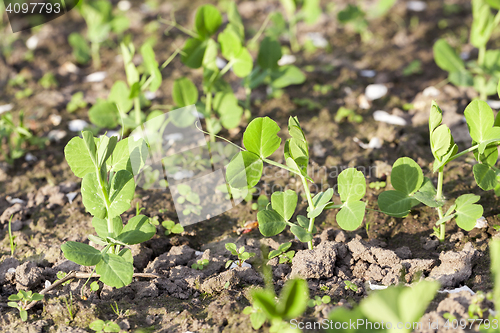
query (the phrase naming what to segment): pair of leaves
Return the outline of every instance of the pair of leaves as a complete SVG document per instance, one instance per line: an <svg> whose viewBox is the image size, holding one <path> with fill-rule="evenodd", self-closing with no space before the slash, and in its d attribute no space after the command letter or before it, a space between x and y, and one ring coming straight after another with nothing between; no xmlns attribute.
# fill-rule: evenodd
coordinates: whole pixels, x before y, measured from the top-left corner
<svg viewBox="0 0 500 333"><path fill-rule="evenodd" d="M458 86L473 86L473 77L471 73L466 69L463 61L451 46L443 39L439 39L433 46L434 58L435 61L438 66L449 73L449 81Z"/></svg>
<svg viewBox="0 0 500 333"><path fill-rule="evenodd" d="M423 176L423 173L419 165L413 159L406 157L398 159L393 165L391 176L391 183L395 190L390 190L382 192L378 198L378 205L381 211L391 216L398 217L404 217L408 215L412 207L422 202L432 207L439 207L444 204L441 202L433 202L434 199L433 194L435 191L431 181Z"/></svg>
<svg viewBox="0 0 500 333"><path fill-rule="evenodd" d="M435 161L433 167L434 172L440 169L448 162L451 157L457 153L459 147L454 142L450 129L444 124L442 124L442 111L437 104L433 101L431 108L429 119L429 128L430 136L431 150L435 158Z"/></svg>
<svg viewBox="0 0 500 333"><path fill-rule="evenodd" d="M293 279L286 282L280 294L278 302L275 301L276 296L273 291L261 289L255 290L251 293L252 303L256 308L261 310L270 321L277 319L281 319L283 320L295 318L301 315L305 310L307 306L307 302L305 302L309 297L309 289L306 281L301 279Z"/></svg>
<svg viewBox="0 0 500 333"><path fill-rule="evenodd" d="M342 206L336 217L337 222L342 229L351 231L357 229L362 223L365 213L366 203L361 201L360 201L364 196L366 192L366 181L363 173L353 168L349 168L343 171L342 171L338 178L338 191L342 202Z"/></svg>
<svg viewBox="0 0 500 333"><path fill-rule="evenodd" d="M477 219L481 218L483 211L483 207L475 202L480 201L480 196L472 194L464 194L457 198L454 205L450 207L443 218L436 222L437 225L444 223L452 218L456 218L456 222L459 227L467 231L471 230L476 226Z"/></svg>
<svg viewBox="0 0 500 333"><path fill-rule="evenodd" d="M297 117L290 117L289 119L288 130L291 137L285 143L284 152L284 156L288 166L293 169L300 173L304 176L307 176L307 168L309 160L309 156L308 145L305 135L300 125ZM290 157L294 162L289 161Z"/></svg>
<svg viewBox="0 0 500 333"><path fill-rule="evenodd" d="M242 41L240 36L236 30L234 29L232 25L228 25L224 31L218 36L218 40L221 46L222 56L232 63L232 68L234 72L237 76L242 78L247 76L251 73L253 66L253 60L247 48L242 45Z"/></svg>
<svg viewBox="0 0 500 333"><path fill-rule="evenodd" d="M489 3L496 5L496 2L493 0L487 2L483 0L472 0L472 8L473 20L471 28L470 37L470 41L472 45L478 48L485 47L488 42L490 38L494 28L496 27L495 20L490 8Z"/></svg>

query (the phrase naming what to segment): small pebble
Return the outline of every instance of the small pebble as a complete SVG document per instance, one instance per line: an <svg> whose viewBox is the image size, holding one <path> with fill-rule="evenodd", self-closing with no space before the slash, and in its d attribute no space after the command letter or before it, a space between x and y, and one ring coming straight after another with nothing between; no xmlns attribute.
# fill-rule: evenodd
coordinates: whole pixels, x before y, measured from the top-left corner
<svg viewBox="0 0 500 333"><path fill-rule="evenodd" d="M388 90L388 89L385 85L379 84L371 84L367 86L365 90L365 94L366 98L370 101L375 100L381 98L387 94Z"/></svg>
<svg viewBox="0 0 500 333"><path fill-rule="evenodd" d="M86 121L79 119L74 119L76 120L71 120L68 125L69 130L73 132L79 132L89 125Z"/></svg>
<svg viewBox="0 0 500 333"><path fill-rule="evenodd" d="M25 202L24 200L17 198L13 198L9 196L5 197L6 201L12 205L19 203L20 204L24 204Z"/></svg>
<svg viewBox="0 0 500 333"><path fill-rule="evenodd" d="M106 136L110 137L110 138L114 136L117 136L115 137L120 138L120 133L118 131L110 130L112 131L108 131L106 134Z"/></svg>
<svg viewBox="0 0 500 333"><path fill-rule="evenodd" d="M500 109L500 101L494 100L487 100L487 104L493 109L497 110Z"/></svg>
<svg viewBox="0 0 500 333"><path fill-rule="evenodd" d="M199 256L203 255L204 252L199 251L195 251L195 256Z"/></svg>
<svg viewBox="0 0 500 333"><path fill-rule="evenodd" d="M45 288L47 288L51 286L51 282L48 280L46 280L45 283Z"/></svg>
<svg viewBox="0 0 500 333"><path fill-rule="evenodd" d="M430 97L435 97L439 95L440 93L440 91L436 88L433 86L429 86L423 90L423 96Z"/></svg>
<svg viewBox="0 0 500 333"><path fill-rule="evenodd" d="M388 113L386 111L378 110L379 111L375 111L373 115L375 120L377 121L384 122L389 124L396 125L404 126L407 124L406 120L398 116L395 116Z"/></svg>
<svg viewBox="0 0 500 333"><path fill-rule="evenodd" d="M5 113L3 112L11 111L13 107L13 104L7 104L3 105L0 105L0 114Z"/></svg>
<svg viewBox="0 0 500 333"><path fill-rule="evenodd" d="M475 228L481 229L482 228L486 228L487 226L487 221L484 217L483 215L481 218L480 216L480 218L476 220L476 223Z"/></svg>
<svg viewBox="0 0 500 333"><path fill-rule="evenodd" d="M80 71L78 67L74 64L70 62L65 62L59 69L59 74L64 76L65 75L70 74L68 73L76 74Z"/></svg>
<svg viewBox="0 0 500 333"><path fill-rule="evenodd" d="M408 1L407 4L407 9L411 11L420 12L424 11L427 7L427 5L425 2L421 1Z"/></svg>
<svg viewBox="0 0 500 333"><path fill-rule="evenodd" d="M58 142L62 139L67 135L67 132L63 130L55 129L57 130L53 130L48 133L48 137L50 141L54 141Z"/></svg>
<svg viewBox="0 0 500 333"><path fill-rule="evenodd" d="M39 40L39 39L36 35L32 35L26 42L26 45L29 50L35 50L38 44Z"/></svg>
<svg viewBox="0 0 500 333"><path fill-rule="evenodd" d="M173 175L173 179L176 180L180 180L188 178L192 178L194 176L194 172L189 170L182 170L177 172Z"/></svg>
<svg viewBox="0 0 500 333"><path fill-rule="evenodd" d="M131 8L131 4L130 2L125 0L122 0L118 2L117 6L119 10L123 11L127 11Z"/></svg>
<svg viewBox="0 0 500 333"><path fill-rule="evenodd" d="M312 32L307 34L308 38L310 39L312 43L315 47L324 49L325 48L328 46L328 42L321 33L317 32Z"/></svg>
<svg viewBox="0 0 500 333"><path fill-rule="evenodd" d="M366 110L370 108L371 106L370 102L369 102L364 94L362 94L358 97L357 101L360 108Z"/></svg>
<svg viewBox="0 0 500 333"><path fill-rule="evenodd" d="M155 92L147 91L144 94L145 98L148 100L152 100L156 98L157 97Z"/></svg>
<svg viewBox="0 0 500 333"><path fill-rule="evenodd" d="M25 156L25 160L28 162L36 161L37 159L33 154L29 153L28 152Z"/></svg>
<svg viewBox="0 0 500 333"><path fill-rule="evenodd" d="M49 117L49 119L54 126L58 126L61 122L62 118L60 115L51 114Z"/></svg>
<svg viewBox="0 0 500 333"><path fill-rule="evenodd" d="M102 82L107 75L107 73L103 71L99 71L101 72L96 72L91 74L86 77L84 81L87 82L94 82L92 83L98 82Z"/></svg>
<svg viewBox="0 0 500 333"><path fill-rule="evenodd" d="M296 59L296 58L294 55L284 54L278 62L279 67L280 66L289 65L295 63Z"/></svg>
<svg viewBox="0 0 500 333"><path fill-rule="evenodd" d="M66 196L68 198L68 202L71 204L75 198L77 196L78 192L69 192L71 193L67 193Z"/></svg>
<svg viewBox="0 0 500 333"><path fill-rule="evenodd" d="M366 144L359 140L358 138L354 137L353 140L354 142L358 143L359 146L364 149L379 149L382 147L382 143L380 139L377 137L372 138L369 142L370 143Z"/></svg>
<svg viewBox="0 0 500 333"><path fill-rule="evenodd" d="M470 57L470 52L466 51L464 51L460 53L460 58L463 60L468 60Z"/></svg>
<svg viewBox="0 0 500 333"><path fill-rule="evenodd" d="M362 71L361 69L360 74L362 77L371 78L375 77L376 73L376 71L367 69L363 70Z"/></svg>
<svg viewBox="0 0 500 333"><path fill-rule="evenodd" d="M9 268L7 272L10 273L15 273L16 269L14 268Z"/></svg>

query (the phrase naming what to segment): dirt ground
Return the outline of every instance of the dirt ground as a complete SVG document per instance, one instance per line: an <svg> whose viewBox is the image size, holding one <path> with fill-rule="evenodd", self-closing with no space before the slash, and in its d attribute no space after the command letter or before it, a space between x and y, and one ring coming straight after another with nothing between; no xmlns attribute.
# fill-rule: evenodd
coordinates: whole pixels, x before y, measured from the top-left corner
<svg viewBox="0 0 500 333"><path fill-rule="evenodd" d="M439 280L444 288L451 289L465 285L475 292L492 290L489 266L488 241L498 233L493 226L499 224L499 201L492 191L484 192L475 185L470 156L450 163L445 174L444 193L449 199L468 192L480 195L488 226L467 232L448 222L444 244L429 237L437 218L434 209L418 206L404 219L392 218L378 212L368 212L363 227L353 232L341 231L335 221L336 211L330 210L316 220L315 250L309 250L288 231L266 240L257 230L241 235L236 232L245 222L257 219L249 201L224 214L185 228L183 234L166 236L161 225L153 239L133 248L135 272L159 274L157 279L137 278L128 287L113 289L102 285L98 292L85 291L86 300L79 296L84 280L79 280L52 291L30 311L29 322L21 322L15 309L0 306L0 325L2 332L90 332L89 323L96 319L115 320L125 332L252 332L249 317L241 312L249 303L249 289L264 284L259 269L260 245L264 244L275 250L283 242L292 241L296 255L291 265L270 261L277 291L290 276L298 275L307 278L312 296L330 295L332 302L308 309L302 319L313 322L326 318L335 305L351 306L367 295L368 283L386 285L426 278ZM445 113L444 120L450 127L461 149L468 147L470 140L463 117L464 108L476 94L473 90L458 88L443 82L448 75L435 65L432 53L433 42L442 36L455 44L468 42L468 28L472 22L470 1L444 1L458 10L449 13L441 1L428 1L425 12L409 12L404 1L399 1L386 17L369 22L372 39L363 41L356 32L332 19L335 13L324 13L314 26L298 25L299 41L306 41L308 32L320 32L330 44L330 48L298 52L296 65L305 70L307 79L304 84L285 88L281 97L267 98L265 86L252 92L251 117L268 116L276 121L283 130L279 135L284 138L289 115L297 116L311 145L312 177L318 187L335 186L338 173L345 167L357 167L366 174L368 183L386 180L393 162L399 157L408 156L416 160L426 176L436 178L432 173L427 118L431 101L435 99ZM38 45L34 51L28 51L25 42L31 35L29 31L17 33L12 44L10 27L1 30L3 54L0 58L0 105L12 103L16 114L23 109L30 128L37 136L48 138L53 130L66 132L59 140L48 139L46 148L28 147L32 160L18 159L13 166L0 162L0 224L1 228L0 291L2 303L19 288L41 291L47 281L54 282L58 271L86 270L64 259L60 247L64 241L85 241L93 231L91 220L82 203L79 179L74 176L64 158L63 148L76 133L68 131L68 122L75 119L88 120L88 108L99 98L106 98L114 81L125 78L122 62L117 59L118 39L106 42L101 49L102 69L108 74L101 83L85 82L84 78L95 71L91 66L79 66L76 73L67 72L68 64L74 61L67 37L72 31L83 31L86 25L77 13L72 12L37 29ZM156 29L145 29L159 16L168 17L174 8L180 25L192 25L195 7L205 2L162 2L157 10L147 10L134 0L129 11L131 40L138 46L148 38L156 38L155 55L161 64L187 37L175 28L165 36L163 23ZM135 212L136 202L146 209L142 213L161 220L177 218L170 191L139 189L125 220ZM447 312L458 318L468 318L469 292L457 294L439 294L430 306L423 320L441 318ZM187 75L201 87L201 71L189 71L177 57L162 73L164 80L150 108L172 104L171 90L174 79ZM238 3L246 27L255 32L271 10L282 10L278 2L248 1ZM258 254L248 262L254 267L226 270L223 265L231 257L223 245L232 242ZM270 196L272 190L295 181L287 175L281 178L264 177L257 187L261 193ZM372 102L363 101L365 87L374 82L389 87L387 95ZM397 126L375 121L372 114L377 110L383 110L406 119L408 126ZM33 96L19 100L13 96L22 88L10 86L7 81L19 74L27 78L26 87L33 89ZM71 95L83 90L88 106L73 113L65 111ZM340 106L352 109L364 119L360 123L333 120ZM59 88L44 89L36 82L48 71L55 74ZM12 214L17 246L15 258L11 258L7 225ZM238 130L220 133L239 145L247 120L242 120ZM76 312L74 319L70 321L63 298L71 291ZM354 139L367 143L375 137L381 140L382 148L364 150ZM421 72L404 76L404 70L412 60L421 60ZM375 210L379 190L368 188L365 200ZM201 271L190 269L191 264L201 258L210 259L209 267ZM346 279L359 286L357 292L344 289ZM362 70L375 70L375 77L361 76ZM306 214L306 202L302 200L297 214ZM430 86L437 86L437 95L423 92ZM50 115L60 115L63 119L58 125L53 122ZM109 306L116 303L121 311L118 316ZM271 158L279 161L283 150L278 150ZM67 195L74 192L77 196L70 202ZM33 52L32 60L26 60L27 52ZM465 49L475 57L476 49ZM11 203L13 198L22 199L20 203ZM231 80L237 84L237 78L230 73ZM329 88L319 92L318 85ZM343 7L343 0L335 5Z"/></svg>

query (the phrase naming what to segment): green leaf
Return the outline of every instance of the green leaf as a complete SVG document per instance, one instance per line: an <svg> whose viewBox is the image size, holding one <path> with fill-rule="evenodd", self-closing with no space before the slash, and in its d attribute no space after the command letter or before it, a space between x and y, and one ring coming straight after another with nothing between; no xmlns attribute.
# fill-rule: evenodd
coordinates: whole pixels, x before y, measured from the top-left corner
<svg viewBox="0 0 500 333"><path fill-rule="evenodd" d="M470 33L470 41L472 45L478 48L484 47L487 43L491 36L493 30L497 24L492 14L489 6L482 0L473 0L472 3L473 20Z"/></svg>
<svg viewBox="0 0 500 333"><path fill-rule="evenodd" d="M263 162L258 156L253 153L245 151L242 151L233 157L233 158L226 168L226 180L229 185L234 188L239 188L254 187L259 181L262 175L263 167Z"/></svg>
<svg viewBox="0 0 500 333"><path fill-rule="evenodd" d="M488 5L494 9L500 10L500 0L485 0L485 1Z"/></svg>
<svg viewBox="0 0 500 333"><path fill-rule="evenodd" d="M236 56L230 60L234 63L233 64L232 68L235 75L241 78L247 77L252 71L253 67L253 60L247 48L242 47L239 52Z"/></svg>
<svg viewBox="0 0 500 333"><path fill-rule="evenodd" d="M123 258L128 262L132 264L133 264L133 256L131 250L128 248L123 248L118 254L119 256Z"/></svg>
<svg viewBox="0 0 500 333"><path fill-rule="evenodd" d="M303 13L304 17L304 21L305 23L310 25L314 24L318 20L322 13L322 10L320 4L320 0L307 0L309 1L305 1L301 11Z"/></svg>
<svg viewBox="0 0 500 333"><path fill-rule="evenodd" d="M106 215L106 202L103 196L100 186L99 182L95 173L93 172L85 175L82 181L81 191L83 204L88 212L94 216L103 219ZM118 214L114 215L111 216L120 215Z"/></svg>
<svg viewBox="0 0 500 333"><path fill-rule="evenodd" d="M315 195L312 199L313 204L315 208L313 209L315 210L309 211L309 206L308 208L309 213L308 211L307 217L310 218L314 218L320 215L333 196L333 190L334 189L330 188L324 192L321 192Z"/></svg>
<svg viewBox="0 0 500 333"><path fill-rule="evenodd" d="M487 130L493 126L494 122L494 116L492 110L486 102L476 99L471 102L466 108L464 112L465 117L468 125L469 131L471 137L474 141L479 143L485 140Z"/></svg>
<svg viewBox="0 0 500 333"><path fill-rule="evenodd" d="M132 282L133 272L134 271L133 264L129 262L124 258L118 255L110 253L106 253L102 256L102 260L96 265L96 273L100 275L100 281L109 286L113 287L120 288L129 284Z"/></svg>
<svg viewBox="0 0 500 333"><path fill-rule="evenodd" d="M474 177L479 187L484 190L487 191L491 190L495 188L497 184L496 175L495 171L488 166L484 164L475 164L473 167L473 171Z"/></svg>
<svg viewBox="0 0 500 333"><path fill-rule="evenodd" d="M250 314L250 319L252 327L255 330L257 330L264 324L266 320L266 315L261 311L257 311L259 312L254 312Z"/></svg>
<svg viewBox="0 0 500 333"><path fill-rule="evenodd" d="M297 223L303 228L307 230L308 230L310 221L308 218L302 215L298 215L297 218ZM317 233L317 229L316 226L313 226L312 234L313 232L313 234Z"/></svg>
<svg viewBox="0 0 500 333"><path fill-rule="evenodd" d="M280 129L276 122L267 117L261 117L255 119L250 122L243 136L243 144L247 150L256 154L262 158L266 158L269 156L279 148L281 140L277 135Z"/></svg>
<svg viewBox="0 0 500 333"><path fill-rule="evenodd" d="M458 226L464 230L469 231L473 229L476 224L476 220L482 216L483 212L483 207L480 205L475 203L480 200L480 196L472 194L464 194L457 198L455 202L456 206L456 221Z"/></svg>
<svg viewBox="0 0 500 333"><path fill-rule="evenodd" d="M271 73L272 83L271 81L271 86L276 89L279 89L287 87L291 85L295 85L305 83L306 77L302 71L298 67L291 65L283 66L276 70Z"/></svg>
<svg viewBox="0 0 500 333"><path fill-rule="evenodd" d="M27 321L28 317L27 311L24 309L20 309L20 317L22 321Z"/></svg>
<svg viewBox="0 0 500 333"><path fill-rule="evenodd" d="M119 170L115 175L112 180L110 188L109 199L111 204L110 205L108 213L108 216L116 216L120 215L124 212L130 208L130 203L133 198L135 189L135 184L133 176L129 171L125 170ZM83 192L82 195L83 198Z"/></svg>
<svg viewBox="0 0 500 333"><path fill-rule="evenodd" d="M225 248L229 251L234 255L238 255L238 251L236 245L233 243L226 243L225 246Z"/></svg>
<svg viewBox="0 0 500 333"><path fill-rule="evenodd" d="M449 81L453 84L457 86L465 86L463 87L472 86L473 84L473 78L472 73L466 70L463 70L455 72L450 72L448 78Z"/></svg>
<svg viewBox="0 0 500 333"><path fill-rule="evenodd" d="M101 100L94 104L89 111L89 118L92 123L97 126L101 128L105 128L112 129L118 126L119 113L115 102Z"/></svg>
<svg viewBox="0 0 500 333"><path fill-rule="evenodd" d="M448 152L451 146L453 141L452 142L451 132L447 125L444 124L437 127L431 134L431 147L433 155L440 160Z"/></svg>
<svg viewBox="0 0 500 333"><path fill-rule="evenodd" d="M207 50L208 40L202 40L194 38L189 38L186 42L182 51L181 60L185 65L189 67L194 69L199 68L202 66L206 50Z"/></svg>
<svg viewBox="0 0 500 333"><path fill-rule="evenodd" d="M405 194L401 192L392 190L388 190L381 193L378 198L378 205L381 211L388 215L395 217L404 217L408 215L412 206L412 198Z"/></svg>
<svg viewBox="0 0 500 333"><path fill-rule="evenodd" d="M365 213L366 203L361 201L349 201L345 202L339 212L337 213L336 218L337 222L341 228L345 230L352 231L358 228L362 224Z"/></svg>
<svg viewBox="0 0 500 333"><path fill-rule="evenodd" d="M228 21L231 23L227 26L231 26L237 33L239 37L241 42L243 43L245 38L244 31L244 27L242 19L239 13L237 8L237 4L233 1L232 1L228 3L227 13Z"/></svg>
<svg viewBox="0 0 500 333"><path fill-rule="evenodd" d="M198 101L198 91L196 87L191 80L185 77L183 77L174 81L172 92L172 97L176 105L180 107L183 107L194 104Z"/></svg>
<svg viewBox="0 0 500 333"><path fill-rule="evenodd" d="M226 129L230 129L235 128L240 124L241 118L243 114L243 109L238 104L238 100L234 95L232 91L228 92L220 92L216 93L213 103L214 108L220 116L221 123Z"/></svg>
<svg viewBox="0 0 500 333"><path fill-rule="evenodd" d="M207 39L215 33L218 29L222 23L222 17L219 11L215 6L211 5L204 5L198 8L195 19L195 28L197 32L201 39Z"/></svg>
<svg viewBox="0 0 500 333"><path fill-rule="evenodd" d="M108 101L115 103L118 111L124 113L129 112L133 105L133 100L127 97L130 95L130 91L127 85L124 81L119 80L114 83L108 96Z"/></svg>
<svg viewBox="0 0 500 333"><path fill-rule="evenodd" d="M228 26L223 32L219 34L218 39L221 46L221 50L222 54L225 58L229 60L233 59L241 52L242 46L241 40L237 32Z"/></svg>
<svg viewBox="0 0 500 333"><path fill-rule="evenodd" d="M299 317L303 314L307 306L305 300L309 299L309 290L308 285L306 280L300 279L293 279L286 282L280 294L278 303L276 307L277 312L281 315L283 319L290 319Z"/></svg>
<svg viewBox="0 0 500 333"><path fill-rule="evenodd" d="M458 146L455 144L454 143L451 149L450 149L446 155L441 158L441 160L435 159L434 163L433 164L433 172L435 172L448 163L449 159L455 155L458 151Z"/></svg>
<svg viewBox="0 0 500 333"><path fill-rule="evenodd" d="M100 251L86 244L81 243L77 242L69 241L61 245L61 249L64 255L67 259L72 261L80 265L87 266L93 266L98 264L102 259L102 255Z"/></svg>
<svg viewBox="0 0 500 333"><path fill-rule="evenodd" d="M146 74L150 75L151 81L149 88L150 91L155 92L161 86L162 78L161 72L160 72L158 63L155 58L155 54L153 49L150 43L144 43L142 46L140 51L143 58L143 61L146 72Z"/></svg>
<svg viewBox="0 0 500 333"><path fill-rule="evenodd" d="M412 159L407 157L403 157L398 159L393 165L392 171L390 176L391 180L391 183L396 190L404 194L408 195L418 190L421 186L424 178L423 173L419 165Z"/></svg>
<svg viewBox="0 0 500 333"><path fill-rule="evenodd" d="M104 135L99 138L97 144L97 165L99 169L101 169L113 152L116 146L117 142L117 137L112 136L114 137L108 138L108 137Z"/></svg>
<svg viewBox="0 0 500 333"><path fill-rule="evenodd" d="M261 42L257 59L257 62L260 67L264 69L274 69L278 68L278 61L281 59L282 55L281 47L280 43L276 40L269 37L265 37Z"/></svg>
<svg viewBox="0 0 500 333"><path fill-rule="evenodd" d="M442 116L443 112L435 102L436 101L432 101L431 109L429 119L429 133L431 133L441 124L442 120Z"/></svg>
<svg viewBox="0 0 500 333"><path fill-rule="evenodd" d="M92 220L92 224L96 231L96 232L101 238L106 239L106 237L116 237L121 232L123 228L123 224L122 220L120 216L115 216L112 221L114 230L114 235L108 234L107 220L95 217Z"/></svg>
<svg viewBox="0 0 500 333"><path fill-rule="evenodd" d="M478 150L480 154L483 154L488 145L494 144L497 145L500 140L500 127L490 127L492 128L488 128L484 134L484 136L483 140L479 145Z"/></svg>
<svg viewBox="0 0 500 333"><path fill-rule="evenodd" d="M271 237L276 235L280 233L285 229L287 224L284 219L280 214L273 210L265 210L258 212L257 217L259 224L259 229L262 235L266 237Z"/></svg>
<svg viewBox="0 0 500 333"><path fill-rule="evenodd" d="M96 320L89 324L89 328L95 331L100 332L104 329L105 323L103 320Z"/></svg>
<svg viewBox="0 0 500 333"><path fill-rule="evenodd" d="M442 200L438 201L435 199L437 192L431 180L425 176L423 184L419 190L415 193L414 193L413 197L422 203L430 207L442 207L446 201Z"/></svg>
<svg viewBox="0 0 500 333"><path fill-rule="evenodd" d="M348 202L357 201L364 197L366 190L366 181L364 176L362 172L357 170L354 168L349 168L342 171L338 177L338 191L342 202Z"/></svg>
<svg viewBox="0 0 500 333"><path fill-rule="evenodd" d="M121 170L126 170L135 175L138 174L144 165L149 152L147 144L143 139L136 140L133 138L128 138L120 140L117 144L107 163L110 170L116 173Z"/></svg>
<svg viewBox="0 0 500 333"><path fill-rule="evenodd" d="M178 234L182 233L184 230L183 226L180 224L175 224L171 229L170 231L173 233Z"/></svg>
<svg viewBox="0 0 500 333"><path fill-rule="evenodd" d="M95 165L94 161L91 157L83 139L75 137L69 141L64 150L66 160L74 174L78 177L82 178L88 173L95 172ZM95 155L95 149L94 152Z"/></svg>
<svg viewBox="0 0 500 333"><path fill-rule="evenodd" d="M290 229L291 232L302 242L308 242L312 240L312 234L308 232L306 228L300 226L294 225L292 225Z"/></svg>
<svg viewBox="0 0 500 333"><path fill-rule="evenodd" d="M281 318L281 317L276 308L275 297L274 293L263 289L259 289L251 291L251 299L252 297L254 307L255 307L261 310L265 313L267 318Z"/></svg>
<svg viewBox="0 0 500 333"><path fill-rule="evenodd" d="M34 293L32 297L32 301L39 301L43 299L44 297L44 295L38 293Z"/></svg>
<svg viewBox="0 0 500 333"><path fill-rule="evenodd" d="M453 48L443 39L438 39L440 40L436 41L433 47L434 59L437 65L442 69L448 72L460 72L466 68L462 60L457 54Z"/></svg>
<svg viewBox="0 0 500 333"><path fill-rule="evenodd" d="M271 201L273 210L279 214L287 221L291 219L295 210L297 203L298 198L296 192L292 190L288 190L284 192L274 192L271 197Z"/></svg>
<svg viewBox="0 0 500 333"><path fill-rule="evenodd" d="M117 240L118 240L129 245L138 244L146 241L150 239L155 235L156 231L155 226L150 223L150 219L143 215L137 215L130 219L126 225L123 228L122 232L118 235Z"/></svg>
<svg viewBox="0 0 500 333"><path fill-rule="evenodd" d="M82 35L76 32L74 32L69 35L68 40L69 44L73 47L73 55L79 64L84 64L88 63L91 59L91 51L90 47L88 43Z"/></svg>

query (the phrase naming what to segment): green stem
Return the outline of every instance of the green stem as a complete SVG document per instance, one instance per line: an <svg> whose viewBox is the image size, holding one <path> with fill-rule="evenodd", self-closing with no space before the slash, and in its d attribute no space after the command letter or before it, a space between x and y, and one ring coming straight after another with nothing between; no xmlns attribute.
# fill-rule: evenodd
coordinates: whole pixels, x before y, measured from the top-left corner
<svg viewBox="0 0 500 333"><path fill-rule="evenodd" d="M135 122L138 127L141 123L141 114L140 103L140 99L139 97L135 97L133 101L134 101L134 106Z"/></svg>
<svg viewBox="0 0 500 333"><path fill-rule="evenodd" d="M443 167L439 169L438 178L438 182L436 198L439 201L443 199L443 180L444 176ZM440 226L439 240L442 242L445 240L445 223L442 223ZM439 219L443 219L443 214L442 207L437 207L438 215L439 215Z"/></svg>
<svg viewBox="0 0 500 333"><path fill-rule="evenodd" d="M92 42L91 45L92 59L94 66L95 69L100 69L101 65L100 55L99 52L100 44L97 42Z"/></svg>
<svg viewBox="0 0 500 333"><path fill-rule="evenodd" d="M270 13L269 13L265 20L259 29L257 33L248 43L248 45L249 45L256 42L260 36L261 36L270 20L271 16L274 13L272 12Z"/></svg>
<svg viewBox="0 0 500 333"><path fill-rule="evenodd" d="M208 91L206 95L206 104L205 108L206 108L205 113L210 116L208 117L206 123L208 133L209 131L210 138L210 142L215 142L215 134L213 130L211 119L212 111L212 92Z"/></svg>
<svg viewBox="0 0 500 333"><path fill-rule="evenodd" d="M267 163L278 167L286 170L300 177L302 177L304 176L300 173L290 168L285 165L279 163L265 158L262 159L262 160Z"/></svg>
<svg viewBox="0 0 500 333"><path fill-rule="evenodd" d="M168 65L176 56L181 50L177 48L176 47L176 51L160 66L160 71L164 69L164 68L168 66Z"/></svg>
<svg viewBox="0 0 500 333"><path fill-rule="evenodd" d="M477 149L478 149L479 145L480 144L477 144L457 154L456 154L448 160L446 164L464 155Z"/></svg>
<svg viewBox="0 0 500 333"><path fill-rule="evenodd" d="M310 192L309 185L306 180L304 176L300 176L302 182L308 203L309 207L309 211L312 212L315 208L314 204L312 201L312 197ZM308 230L309 233L313 233L312 232L314 228L314 224L315 218L310 218ZM313 249L313 245L312 240L308 242L308 249L311 250Z"/></svg>

